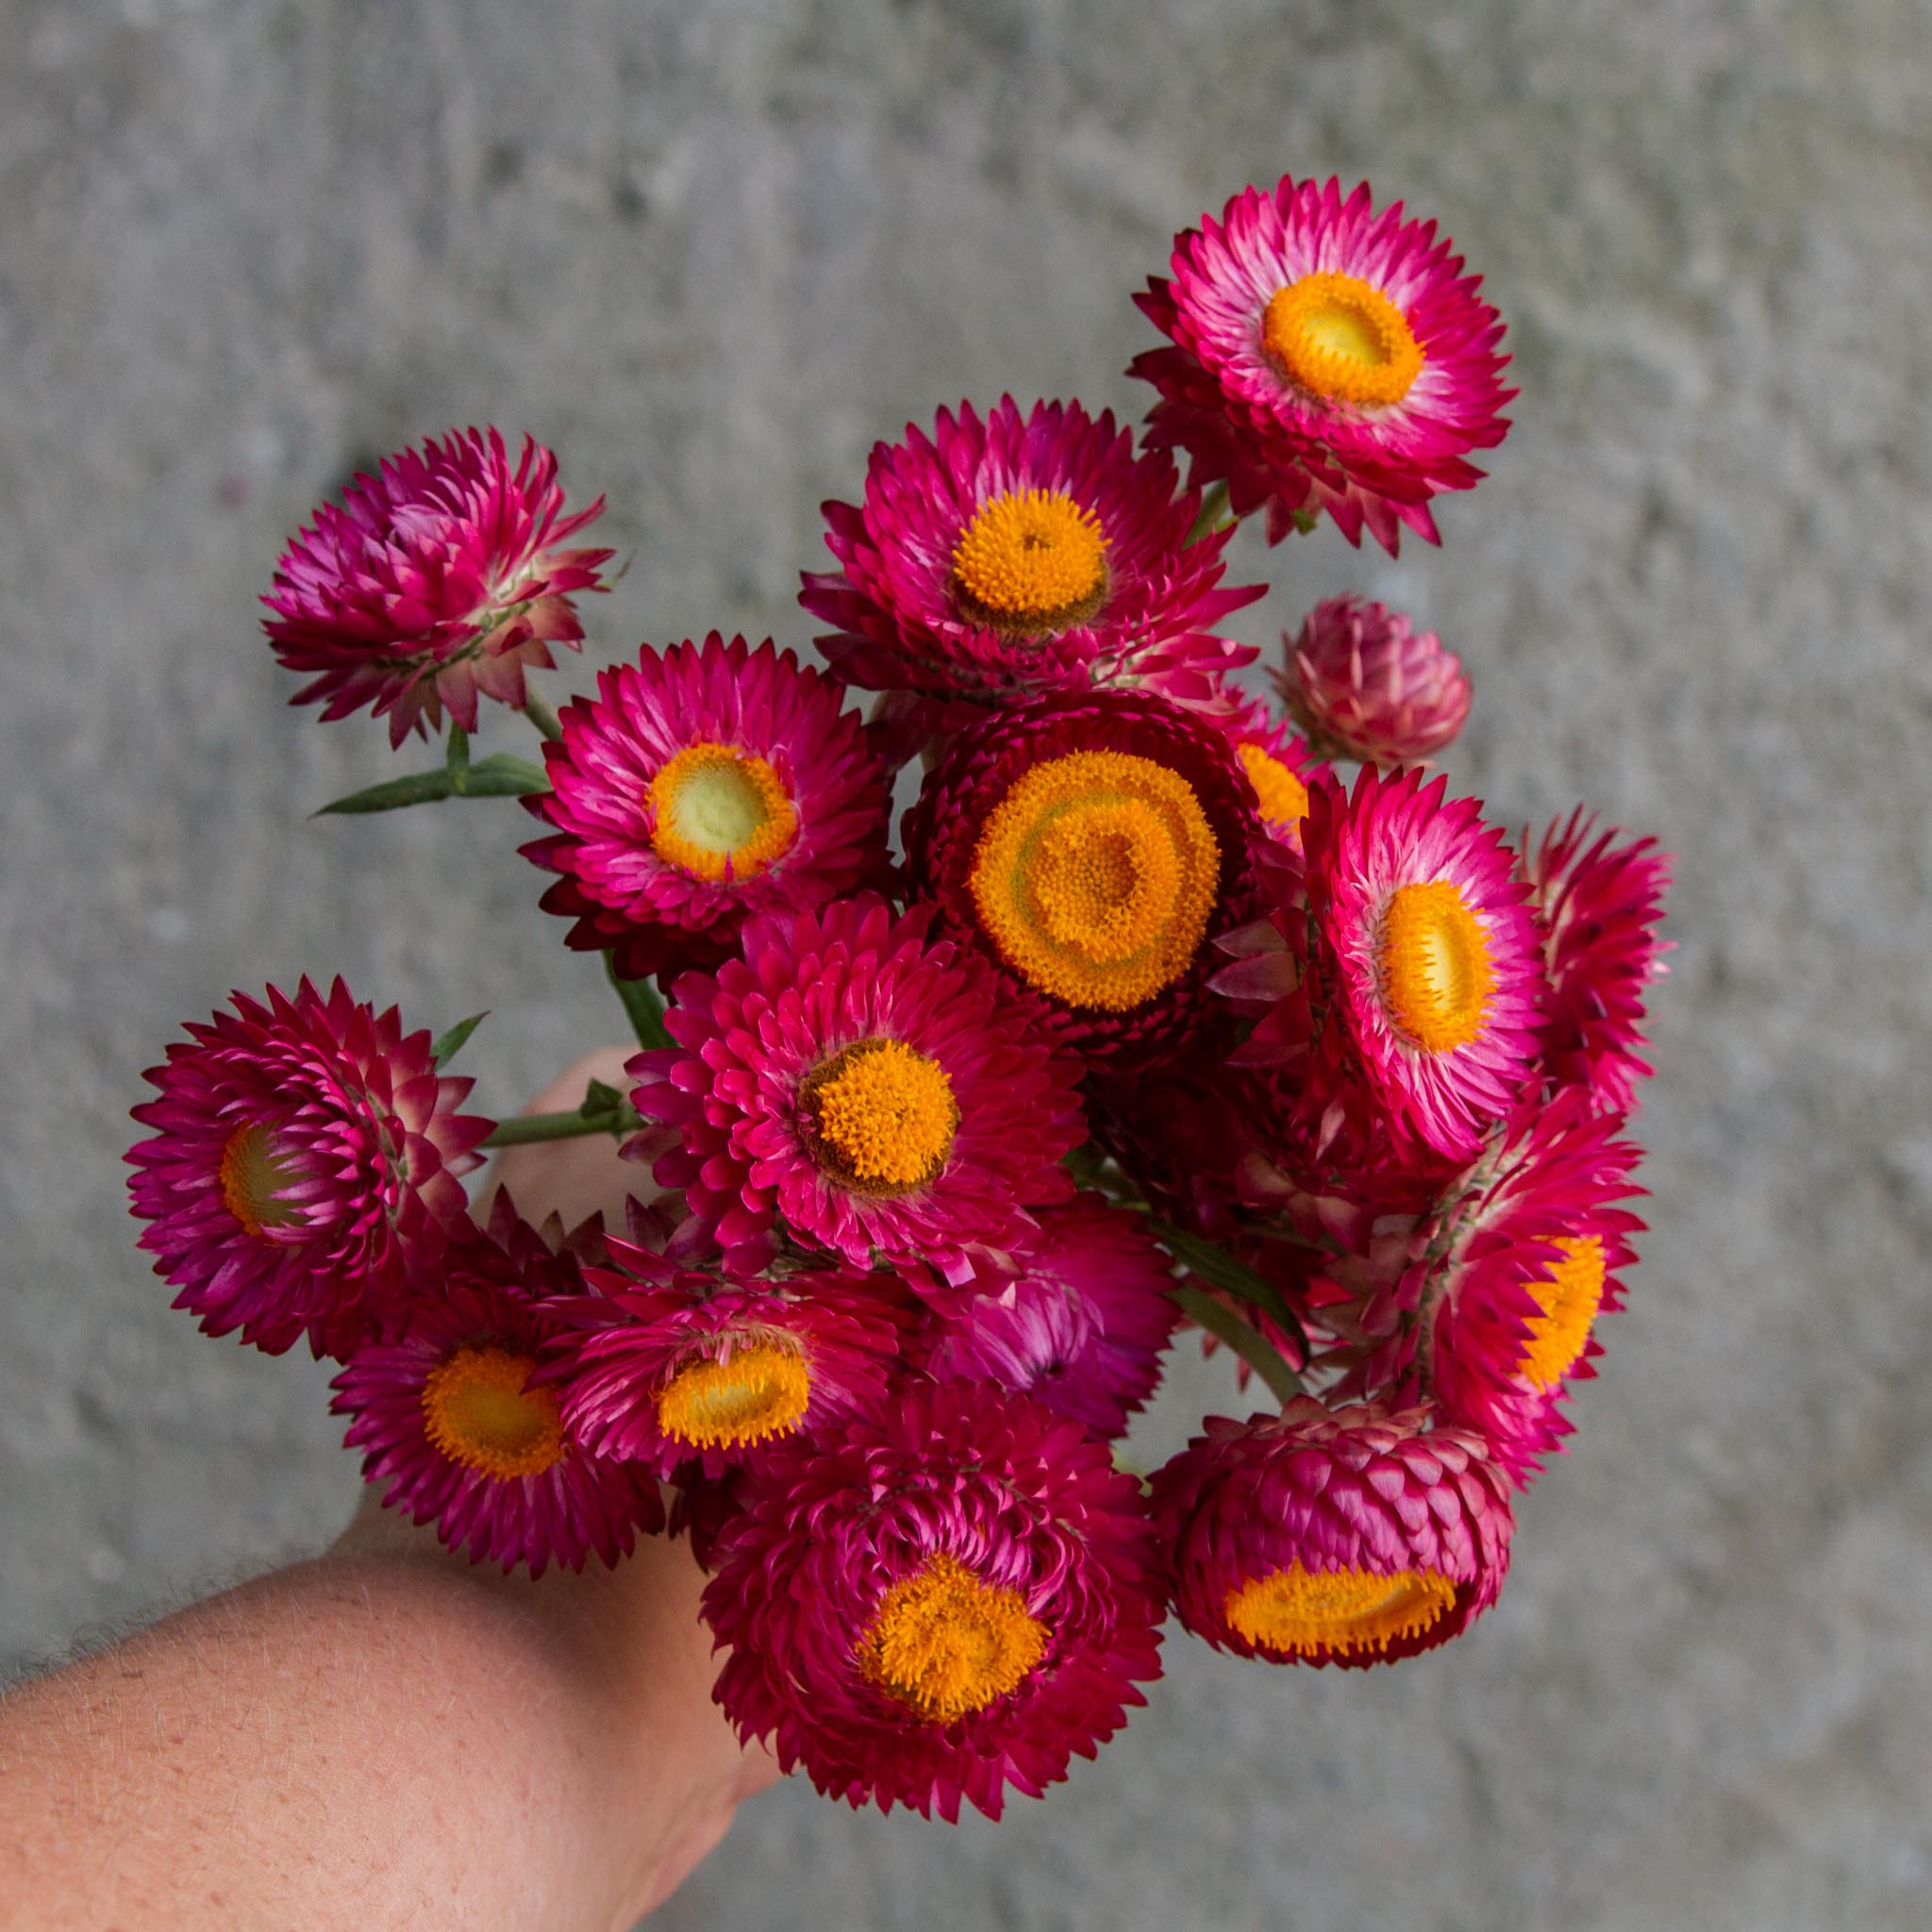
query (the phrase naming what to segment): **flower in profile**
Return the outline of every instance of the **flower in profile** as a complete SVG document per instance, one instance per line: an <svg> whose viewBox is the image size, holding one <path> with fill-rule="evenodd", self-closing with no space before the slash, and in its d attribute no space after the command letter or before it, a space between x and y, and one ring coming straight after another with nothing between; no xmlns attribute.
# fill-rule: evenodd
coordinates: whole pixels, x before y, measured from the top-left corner
<svg viewBox="0 0 1932 1932"><path fill-rule="evenodd" d="M1154 1475L1151 1499L1157 1540L1170 1555L1174 1606L1184 1626L1218 1649L1274 1661L1362 1668L1409 1656L1453 1639L1496 1599L1507 1571L1513 1519L1507 1484L1476 1433L1428 1424L1427 1411L1356 1404L1332 1410L1303 1396L1274 1416L1207 1419L1205 1432Z"/></svg>
<svg viewBox="0 0 1932 1932"><path fill-rule="evenodd" d="M573 1438L597 1456L641 1463L665 1478L692 1472L713 1480L775 1443L881 1402L898 1357L908 1296L893 1274L858 1275L843 1270L793 1270L771 1279L678 1264L641 1242L608 1240L610 1264L585 1271L595 1295L568 1306L571 1333L556 1351L564 1422Z"/></svg>
<svg viewBox="0 0 1932 1932"><path fill-rule="evenodd" d="M656 1480L642 1467L591 1457L574 1439L561 1415L558 1393L537 1376L547 1350L564 1330L560 1307L583 1295L581 1255L594 1236L594 1226L567 1239L555 1218L541 1231L519 1219L506 1191L498 1191L489 1227L451 1249L436 1291L422 1291L408 1303L399 1335L358 1349L336 1378L332 1412L352 1417L344 1442L362 1451L365 1480L386 1485L383 1503L420 1524L434 1523L444 1545L508 1571L522 1562L537 1576L553 1561L576 1571L592 1550L609 1566L632 1549L637 1532L655 1533L665 1525Z"/></svg>
<svg viewBox="0 0 1932 1932"><path fill-rule="evenodd" d="M1301 850L1301 824L1308 807L1307 782L1321 766L1312 749L1287 722L1274 716L1264 700L1247 697L1231 686L1224 686L1219 703L1204 709L1224 734L1256 793L1261 828L1273 842L1295 854Z"/></svg>
<svg viewBox="0 0 1932 1932"><path fill-rule="evenodd" d="M613 553L607 549L568 547L570 540L603 512L603 498L567 516L554 455L526 437L513 469L499 431L470 428L386 458L376 475L358 475L340 506L321 505L280 558L264 626L284 667L311 677L291 702L323 701L325 719L339 719L365 706L389 721L391 744L441 723L444 707L464 729L475 728L478 693L521 708L526 669L551 667L550 643L577 647L583 634L572 595L606 588L598 573Z"/></svg>
<svg viewBox="0 0 1932 1932"><path fill-rule="evenodd" d="M1439 541L1428 501L1438 492L1472 487L1481 476L1469 453L1499 443L1507 430L1500 321L1434 224L1405 220L1401 203L1376 213L1366 182L1343 198L1338 183L1282 179L1272 192L1251 188L1229 200L1222 218L1176 236L1170 278L1153 278L1137 304L1172 344L1140 355L1130 369L1159 390L1144 441L1151 447L1187 450L1195 485L1224 479L1234 509L1243 514L1265 503L1271 541L1325 509L1353 543L1366 527L1392 555L1404 524L1429 541Z"/></svg>
<svg viewBox="0 0 1932 1932"><path fill-rule="evenodd" d="M686 641L661 654L644 646L636 664L602 671L596 698L571 703L560 715L561 738L545 746L551 791L525 802L556 830L522 849L537 864L562 875L541 901L544 909L574 918L572 947L614 951L617 972L634 979L677 965L712 963L731 948L747 915L763 908L807 909L886 874L889 785L856 713L843 712L841 689L767 641L755 650L712 632L701 646Z"/></svg>
<svg viewBox="0 0 1932 1932"><path fill-rule="evenodd" d="M316 1356L345 1354L393 1307L412 1268L432 1264L452 1232L468 1224L460 1176L481 1159L474 1150L494 1124L458 1111L473 1082L437 1074L427 1030L405 1036L395 1008L378 1015L337 979L325 1000L305 977L292 997L269 987L266 1006L235 992L233 1012L186 1026L192 1042L169 1046L166 1062L143 1075L160 1096L133 1108L133 1117L155 1133L130 1149L132 1207L158 1271L211 1336L234 1331L269 1353L281 1353L306 1334Z"/></svg>
<svg viewBox="0 0 1932 1932"><path fill-rule="evenodd" d="M897 917L869 893L809 912L763 911L745 924L742 958L678 978L665 1023L677 1046L642 1054L629 1062L638 1111L675 1131L640 1135L633 1151L655 1159L658 1184L683 1190L692 1216L672 1245L680 1258L712 1239L752 1269L773 1251L776 1219L796 1242L831 1252L864 1273L875 1249L893 1266L963 1281L985 1252L1012 1247L1035 1224L1028 1209L1066 1198L1073 1190L1059 1158L1084 1137L1075 1091L1079 1064L1055 1048L1041 1013L969 951L928 936L929 907Z"/></svg>
<svg viewBox="0 0 1932 1932"><path fill-rule="evenodd" d="M977 1276L966 1291L939 1300L923 1347L924 1368L937 1379L981 1378L1033 1396L1046 1407L1104 1438L1119 1437L1158 1381L1161 1356L1176 1322L1172 1265L1137 1218L1095 1194L1085 1191L1064 1207L1041 1209L1039 1229L1014 1250L1006 1265Z"/></svg>
<svg viewBox="0 0 1932 1932"><path fill-rule="evenodd" d="M1261 595L1263 588L1220 589L1227 532L1188 543L1199 498L1180 491L1170 458L1135 456L1129 430L1116 430L1110 412L1091 419L1078 404L1040 403L1024 417L1008 396L984 420L968 405L940 414L934 439L909 425L905 443L874 447L863 503L824 505L838 572L805 575L802 604L839 630L817 641L839 677L862 688L952 694L988 704L1057 688L1151 680L1188 697L1205 689L1212 671L1251 661L1255 651L1211 634L1209 626Z"/></svg>
<svg viewBox="0 0 1932 1932"><path fill-rule="evenodd" d="M1580 808L1566 821L1553 822L1533 848L1525 831L1523 867L1541 930L1551 994L1541 1040L1545 1069L1553 1086L1581 1088L1596 1110L1623 1116L1635 1109L1636 1083L1653 1071L1642 1056L1646 989L1666 972L1661 956L1671 945L1658 938L1672 859L1649 838L1631 840L1613 828L1597 834L1594 819Z"/></svg>
<svg viewBox="0 0 1932 1932"><path fill-rule="evenodd" d="M1417 633L1407 615L1357 596L1340 596L1318 605L1308 613L1296 639L1284 638L1285 667L1273 679L1309 741L1323 756L1352 758L1387 767L1424 760L1452 741L1468 717L1473 690L1457 658L1444 649L1435 632Z"/></svg>
<svg viewBox="0 0 1932 1932"><path fill-rule="evenodd" d="M1186 1048L1209 1003L1205 989L1213 936L1248 916L1257 893L1253 854L1262 839L1252 789L1214 724L1148 692L1098 692L1049 696L997 715L958 738L904 822L912 890L938 902L944 929L993 958L1012 979L1053 1008L1069 1041L1092 1062L1110 1059L1119 1070L1174 1058Z"/></svg>
<svg viewBox="0 0 1932 1932"><path fill-rule="evenodd" d="M1008 1786L1036 1796L1125 1724L1125 1707L1145 1701L1136 1686L1158 1675L1158 1592L1137 1482L1112 1468L1107 1446L1027 1399L982 1382L909 1383L897 1401L805 1442L783 1444L745 1478L703 1610L727 1657L714 1693L742 1737L767 1739L786 1771L802 1764L822 1793L957 1819L962 1800L997 1818Z"/></svg>

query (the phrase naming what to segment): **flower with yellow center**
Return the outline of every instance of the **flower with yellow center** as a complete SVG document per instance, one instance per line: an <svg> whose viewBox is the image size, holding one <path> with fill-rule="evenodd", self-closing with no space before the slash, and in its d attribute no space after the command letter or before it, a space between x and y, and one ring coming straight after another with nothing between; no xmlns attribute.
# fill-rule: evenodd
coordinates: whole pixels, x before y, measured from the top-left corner
<svg viewBox="0 0 1932 1932"><path fill-rule="evenodd" d="M1316 271L1276 290L1268 302L1261 323L1261 346L1281 372L1301 390L1324 400L1366 407L1385 407L1402 401L1422 371L1424 355L1402 311L1388 297L1361 277Z"/></svg>
<svg viewBox="0 0 1932 1932"><path fill-rule="evenodd" d="M1518 1373L1540 1389L1549 1390L1559 1384L1583 1353L1601 1305L1606 1282L1606 1257L1600 1237L1557 1237L1562 1259L1551 1266L1543 1277L1526 1284L1541 1311L1529 1321L1529 1341L1518 1364Z"/></svg>
<svg viewBox="0 0 1932 1932"><path fill-rule="evenodd" d="M1310 1572L1298 1561L1230 1589L1224 1606L1227 1624L1249 1642L1271 1652L1304 1657L1328 1652L1343 1655L1386 1651L1392 1641L1424 1634L1453 1607L1457 1590L1449 1578L1430 1568L1408 1569L1388 1574L1357 1568Z"/></svg>
<svg viewBox="0 0 1932 1932"><path fill-rule="evenodd" d="M1375 958L1385 1003L1397 1027L1412 1044L1436 1054L1468 1045L1481 1035L1496 980L1483 924L1453 881L1438 880L1403 886L1394 892L1383 915Z"/></svg>
<svg viewBox="0 0 1932 1932"><path fill-rule="evenodd" d="M1237 754L1256 791L1263 820L1278 829L1291 829L1308 813L1308 793L1301 779L1284 761L1271 755L1259 743L1244 742L1237 746Z"/></svg>
<svg viewBox="0 0 1932 1932"><path fill-rule="evenodd" d="M1095 512L1076 503L1066 491L1034 489L994 495L978 509L959 538L953 556L951 580L956 600L967 616L1002 632L1035 637L1061 630L1093 616L1105 599L1108 582L1105 553L1108 542Z"/></svg>
<svg viewBox="0 0 1932 1932"><path fill-rule="evenodd" d="M665 1435L694 1449L735 1449L793 1432L809 1405L812 1391L811 1375L799 1345L790 1338L774 1335L733 1347L727 1356L697 1357L677 1373L657 1397L658 1422Z"/></svg>
<svg viewBox="0 0 1932 1932"><path fill-rule="evenodd" d="M249 1235L259 1236L266 1230L291 1226L299 1220L299 1208L282 1196L282 1190L297 1176L294 1167L277 1152L273 1129L258 1122L238 1127L225 1141L219 1164L218 1184L223 1203Z"/></svg>
<svg viewBox="0 0 1932 1932"><path fill-rule="evenodd" d="M807 1080L801 1093L803 1107L816 1119L815 1148L825 1170L861 1191L881 1194L900 1193L932 1179L943 1167L960 1119L949 1077L941 1063L894 1039L865 1040L835 1056Z"/></svg>
<svg viewBox="0 0 1932 1932"><path fill-rule="evenodd" d="M1187 972L1203 940L1218 889L1221 850L1198 798L1183 776L1147 758L1109 751L1079 751L1048 759L1026 771L991 813L976 844L968 882L980 923L1009 966L1037 990L1070 1006L1122 1011L1141 1005Z"/></svg>
<svg viewBox="0 0 1932 1932"><path fill-rule="evenodd" d="M688 746L669 760L651 780L649 793L655 822L650 843L658 857L701 879L747 878L763 872L790 848L797 832L797 813L778 775L765 759L727 744L705 741Z"/></svg>
<svg viewBox="0 0 1932 1932"><path fill-rule="evenodd" d="M547 1387L526 1387L536 1362L532 1356L493 1345L463 1346L431 1371L423 1387L422 1406L429 1441L445 1457L491 1480L503 1481L541 1474L562 1458L566 1446L557 1394Z"/></svg>
<svg viewBox="0 0 1932 1932"><path fill-rule="evenodd" d="M946 1724L984 1708L1023 1683L1042 1657L1049 1634L1047 1626L1029 1613L1024 1598L1015 1589L985 1583L973 1570L949 1556L936 1555L888 1589L856 1649L859 1669L867 1679L929 1724Z"/></svg>

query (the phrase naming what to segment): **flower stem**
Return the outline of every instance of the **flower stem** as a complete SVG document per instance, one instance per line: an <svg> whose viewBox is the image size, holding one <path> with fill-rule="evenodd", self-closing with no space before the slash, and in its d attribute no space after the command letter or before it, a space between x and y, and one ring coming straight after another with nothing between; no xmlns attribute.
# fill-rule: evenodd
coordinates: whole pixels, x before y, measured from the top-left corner
<svg viewBox="0 0 1932 1932"><path fill-rule="evenodd" d="M1249 1324L1199 1289L1177 1283L1167 1291L1191 1320L1216 1336L1253 1369L1283 1406L1304 1391L1303 1382L1276 1350Z"/></svg>
<svg viewBox="0 0 1932 1932"><path fill-rule="evenodd" d="M526 689L523 709L545 740L559 741L562 735L559 722L555 712L532 691Z"/></svg>
<svg viewBox="0 0 1932 1932"><path fill-rule="evenodd" d="M480 1144L488 1149L607 1133L618 1138L642 1124L641 1118L626 1103L620 1108L587 1115L582 1109L525 1115L501 1122Z"/></svg>
<svg viewBox="0 0 1932 1932"><path fill-rule="evenodd" d="M1204 493L1196 517L1185 540L1185 543L1190 545L1234 524L1239 519L1230 511L1228 484L1224 479L1211 484Z"/></svg>
<svg viewBox="0 0 1932 1932"><path fill-rule="evenodd" d="M663 1048L675 1044L664 1024L662 1005L646 979L627 979L620 976L616 970L614 953L608 951L603 955L607 976L624 1006L640 1044L646 1049Z"/></svg>

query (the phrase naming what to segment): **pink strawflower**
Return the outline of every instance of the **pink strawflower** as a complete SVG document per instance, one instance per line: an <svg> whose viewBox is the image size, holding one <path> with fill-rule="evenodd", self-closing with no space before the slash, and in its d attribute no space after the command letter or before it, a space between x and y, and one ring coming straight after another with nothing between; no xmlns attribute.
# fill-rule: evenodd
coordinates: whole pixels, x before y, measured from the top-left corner
<svg viewBox="0 0 1932 1932"><path fill-rule="evenodd" d="M1307 809L1307 787L1314 774L1327 769L1307 741L1297 734L1291 722L1275 717L1264 700L1248 697L1230 683L1220 686L1215 702L1200 708L1222 730L1257 795L1259 824L1270 841L1292 853L1301 852L1301 825Z"/></svg>
<svg viewBox="0 0 1932 1932"><path fill-rule="evenodd" d="M432 1267L452 1231L466 1225L467 1203L458 1177L480 1161L475 1149L494 1123L458 1111L473 1082L436 1074L427 1030L405 1036L395 1008L378 1015L337 979L325 1000L305 976L292 998L271 986L265 1006L236 991L233 1012L186 1026L193 1043L169 1046L165 1064L144 1074L160 1096L133 1108L133 1118L156 1132L128 1152L133 1213L149 1224L139 1242L209 1335L234 1331L267 1352L280 1354L305 1334L315 1355L342 1356L393 1307L412 1269Z"/></svg>
<svg viewBox="0 0 1932 1932"><path fill-rule="evenodd" d="M1541 1039L1546 1073L1554 1087L1580 1087L1599 1112L1627 1115L1636 1106L1636 1083L1653 1071L1642 1056L1646 991L1667 972L1661 957L1671 946L1658 936L1673 860L1649 838L1631 840L1613 828L1597 835L1594 818L1580 808L1565 821L1553 822L1534 848L1524 832L1523 865L1542 935L1551 994Z"/></svg>
<svg viewBox="0 0 1932 1932"><path fill-rule="evenodd" d="M743 1738L768 1739L785 1771L802 1765L822 1793L957 1819L962 1800L997 1818L1008 1786L1036 1796L1125 1724L1126 1707L1145 1701L1136 1685L1158 1676L1159 1599L1137 1482L1113 1469L1106 1446L1029 1399L982 1383L908 1384L894 1402L808 1442L784 1444L744 1480L741 1510L725 1528L703 1611L727 1656L714 1693Z"/></svg>
<svg viewBox="0 0 1932 1932"><path fill-rule="evenodd" d="M1149 692L1058 693L1000 713L957 737L904 820L908 870L913 892L938 902L942 928L995 959L1012 981L1049 1005L1066 1038L1092 1065L1124 1073L1174 1059L1186 1050L1212 1005L1205 979L1219 962L1213 937L1250 917L1258 898L1255 854L1264 843L1252 786L1213 722Z"/></svg>
<svg viewBox="0 0 1932 1932"><path fill-rule="evenodd" d="M686 641L661 654L643 646L637 664L601 672L596 700L578 699L560 713L561 739L545 746L551 791L524 801L557 831L522 848L535 863L563 875L541 898L544 909L575 919L567 942L579 949L615 951L617 972L634 979L678 965L711 964L729 952L745 919L758 909L806 910L888 873L889 783L856 713L844 712L841 688L766 641L755 650L712 632L701 646Z"/></svg>
<svg viewBox="0 0 1932 1932"><path fill-rule="evenodd" d="M906 1291L893 1274L860 1275L842 1270L788 1270L774 1279L735 1274L725 1266L680 1266L651 1247L612 1238L608 1243L611 1264L586 1270L595 1296L569 1307L571 1332L554 1353L564 1422L573 1438L597 1456L641 1463L660 1476L697 1474L715 1479L794 1435L814 1433L831 1422L883 1401L908 1321Z"/></svg>
<svg viewBox="0 0 1932 1932"><path fill-rule="evenodd" d="M1435 632L1416 633L1408 617L1383 605L1352 595L1328 599L1309 611L1296 639L1284 638L1284 669L1273 674L1274 682L1307 738L1324 756L1348 758L1387 767L1424 760L1454 740L1466 719L1472 700L1472 686L1455 655L1443 649Z"/></svg>
<svg viewBox="0 0 1932 1932"><path fill-rule="evenodd" d="M523 1562L537 1576L553 1561L576 1571L591 1550L609 1566L632 1549L637 1532L655 1533L665 1525L656 1481L642 1466L592 1457L575 1441L561 1416L558 1394L537 1377L545 1353L567 1330L559 1307L584 1295L579 1257L593 1230L566 1239L555 1217L541 1232L518 1219L507 1194L499 1191L489 1228L451 1250L437 1288L411 1300L400 1336L358 1349L335 1381L333 1412L353 1417L344 1442L363 1452L364 1479L386 1485L382 1502L420 1524L433 1522L444 1545L508 1571Z"/></svg>
<svg viewBox="0 0 1932 1932"><path fill-rule="evenodd" d="M832 1252L862 1273L877 1251L893 1266L963 1281L988 1252L1013 1247L1035 1224L1029 1209L1067 1198L1073 1190L1059 1158L1085 1136L1074 1091L1079 1063L1055 1049L1041 1013L971 953L929 935L930 907L895 917L879 899L863 894L808 913L760 912L744 925L742 958L677 979L665 1025L678 1044L631 1060L637 1108L670 1130L639 1135L632 1153L655 1159L658 1183L684 1191L692 1217L673 1245L681 1257L713 1240L753 1268L772 1253L778 1221L796 1242Z"/></svg>
<svg viewBox="0 0 1932 1932"><path fill-rule="evenodd" d="M960 1291L937 1303L923 1345L923 1367L938 1380L983 1378L1032 1395L1049 1409L1105 1438L1118 1437L1158 1383L1161 1357L1175 1324L1172 1264L1137 1218L1091 1191L1062 1207L1041 1210L1039 1229L1013 1250L1007 1266L989 1269Z"/></svg>
<svg viewBox="0 0 1932 1932"><path fill-rule="evenodd" d="M1428 1424L1427 1411L1361 1404L1330 1410L1306 1396L1243 1424L1218 1416L1153 1478L1151 1502L1158 1541L1171 1555L1173 1604L1184 1626L1218 1649L1274 1661L1361 1668L1416 1654L1454 1638L1495 1600L1507 1571L1513 1519L1507 1483L1474 1432Z"/></svg>
<svg viewBox="0 0 1932 1932"><path fill-rule="evenodd" d="M264 626L284 667L313 677L291 702L323 701L325 719L341 718L365 706L389 720L391 744L441 723L443 707L464 729L475 729L478 693L517 707L525 703L525 669L551 667L550 643L577 647L583 634L571 595L607 588L598 572L613 554L608 549L564 547L604 509L603 498L567 516L554 456L526 436L513 470L499 431L470 428L386 458L376 476L358 475L338 506L321 505L280 558Z"/></svg>
<svg viewBox="0 0 1932 1932"><path fill-rule="evenodd" d="M1428 499L1480 480L1469 452L1500 443L1508 425L1500 412L1514 392L1502 387L1501 323L1434 224L1404 220L1402 203L1376 213L1366 182L1343 198L1337 181L1297 183L1286 175L1272 192L1250 188L1229 200L1223 216L1175 237L1172 279L1153 278L1137 304L1174 344L1140 355L1129 370L1160 391L1144 441L1152 448L1188 451L1193 486L1224 479L1237 513L1267 504L1270 541L1325 509L1353 543L1366 527L1393 555L1404 524L1429 541L1439 541Z"/></svg>
<svg viewBox="0 0 1932 1932"><path fill-rule="evenodd" d="M827 540L841 569L804 576L803 606L838 630L816 641L839 677L868 690L910 690L998 704L1045 690L1152 680L1189 697L1204 690L1212 672L1251 661L1254 650L1211 634L1210 625L1261 595L1264 588L1219 589L1227 532L1188 544L1199 497L1178 491L1170 458L1134 456L1131 432L1116 428L1110 412L1091 419L1078 404L1040 403L1025 416L1008 396L983 421L970 405L940 413L934 439L908 425L905 443L874 446L863 505L826 503Z"/></svg>

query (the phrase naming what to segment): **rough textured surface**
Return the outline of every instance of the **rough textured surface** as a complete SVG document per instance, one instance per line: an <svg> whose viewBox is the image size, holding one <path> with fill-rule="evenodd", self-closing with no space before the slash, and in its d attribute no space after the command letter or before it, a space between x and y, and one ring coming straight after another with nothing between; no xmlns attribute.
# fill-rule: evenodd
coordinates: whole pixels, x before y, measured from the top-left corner
<svg viewBox="0 0 1932 1932"><path fill-rule="evenodd" d="M16 1659L328 1534L353 1501L318 1369L200 1340L135 1255L118 1166L142 1066L230 988L334 970L425 1024L492 1008L465 1061L505 1108L615 1019L592 965L562 954L508 806L442 807L388 822L304 822L316 803L391 770L379 729L290 711L252 611L284 533L358 461L454 422L528 425L558 447L577 493L606 489L631 573L591 619L602 654L716 625L804 641L794 573L819 559L818 499L856 491L870 440L961 395L1064 393L1141 410L1120 370L1149 336L1126 299L1177 226L1250 178L1339 170L1442 218L1510 318L1523 399L1491 480L1396 566L1324 534L1275 556L1282 588L1246 633L1266 640L1316 596L1354 585L1409 606L1466 658L1479 699L1451 771L1512 824L1585 797L1681 853L1649 1142L1655 1235L1572 1454L1529 1498L1509 1591L1470 1641L1366 1679L1237 1667L1186 1642L1126 1739L998 1831L849 1816L791 1787L765 1798L658 1923L670 1927L1405 1925L1452 1929L1923 1926L1932 1888L1932 1029L1924 768L1932 691L1921 580L1932 485L1929 12L1893 0L1684 0L1645 8L1501 0L1446 9L1253 0L593 0L546 8L199 0L0 0L0 544L7 704L0 710L0 1039L9 1066L0 1124L0 1647ZM1228 1397L1218 1371L1185 1374L1153 1438Z"/></svg>

